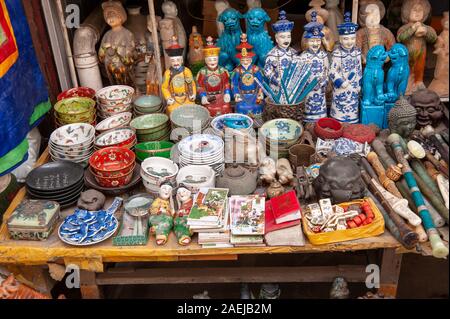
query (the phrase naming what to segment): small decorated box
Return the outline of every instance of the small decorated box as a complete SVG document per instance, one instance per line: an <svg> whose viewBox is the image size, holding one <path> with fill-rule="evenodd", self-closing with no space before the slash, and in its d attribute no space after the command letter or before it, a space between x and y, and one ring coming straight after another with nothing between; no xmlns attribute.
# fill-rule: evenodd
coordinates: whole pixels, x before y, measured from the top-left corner
<svg viewBox="0 0 450 319"><path fill-rule="evenodd" d="M59 217L60 206L57 202L44 200L24 200L16 209L9 218L7 225L11 238L17 240L44 240L48 238L52 231Z"/></svg>

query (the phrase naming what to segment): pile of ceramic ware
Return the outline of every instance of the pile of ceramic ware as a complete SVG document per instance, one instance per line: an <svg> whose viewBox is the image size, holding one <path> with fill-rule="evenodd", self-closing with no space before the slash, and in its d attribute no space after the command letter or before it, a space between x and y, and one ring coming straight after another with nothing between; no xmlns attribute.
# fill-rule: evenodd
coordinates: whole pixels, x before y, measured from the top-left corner
<svg viewBox="0 0 450 319"><path fill-rule="evenodd" d="M84 173L84 168L79 164L66 161L59 161L47 163L32 170L28 175L25 181L27 193L33 199L56 201L64 208L70 207L76 203L84 187L84 183L83 179Z"/></svg>
<svg viewBox="0 0 450 319"><path fill-rule="evenodd" d="M225 130L227 129L233 130L237 130L244 133L248 133L252 130L253 126L253 120L249 116L241 114L235 113L230 113L215 117L211 122L211 126L214 131L218 136L223 137L225 136Z"/></svg>
<svg viewBox="0 0 450 319"><path fill-rule="evenodd" d="M130 126L136 131L137 139L139 143L145 142L156 141L165 141L169 140L171 128L170 125L169 118L166 114L160 113L155 113L137 117L131 121Z"/></svg>
<svg viewBox="0 0 450 319"><path fill-rule="evenodd" d="M55 123L58 128L67 124L80 123L87 123L95 125L96 121L96 104L94 100L90 98L86 97L74 97L70 98L59 100L54 106Z"/></svg>
<svg viewBox="0 0 450 319"><path fill-rule="evenodd" d="M276 156L286 158L288 157L288 151L291 146L297 144L303 133L303 126L298 122L294 120L290 119L275 119L265 123L259 130L259 134L265 139L266 146L269 153L271 157Z"/></svg>
<svg viewBox="0 0 450 319"><path fill-rule="evenodd" d="M224 149L224 142L220 137L210 134L195 134L185 138L178 143L178 152L179 150L178 160L181 168L190 165L206 165L211 167L216 173L216 175L220 175L225 170Z"/></svg>
<svg viewBox="0 0 450 319"><path fill-rule="evenodd" d="M123 112L110 117L102 121L95 126L95 131L96 129L97 134L100 134L108 131L114 129L128 126L132 119L132 113L130 112Z"/></svg>
<svg viewBox="0 0 450 319"><path fill-rule="evenodd" d="M128 127L120 127L113 129L109 130L99 135L95 139L94 144L94 148L97 150L108 147L123 147L128 149L132 149L136 145L137 141L137 137L135 132L132 128Z"/></svg>
<svg viewBox="0 0 450 319"><path fill-rule="evenodd" d="M132 87L123 85L115 85L113 86L109 86L97 91L96 95L98 107L98 114L100 118L105 119L109 117L113 116L119 113L128 112L132 110L132 102L135 91Z"/></svg>
<svg viewBox="0 0 450 319"><path fill-rule="evenodd" d="M127 148L121 147L109 147L96 151L89 160L89 169L98 185L102 187L109 188L120 187L128 185L131 181L136 163L135 162L135 154Z"/></svg>
<svg viewBox="0 0 450 319"><path fill-rule="evenodd" d="M183 186L190 190L191 192L196 193L202 188L215 188L215 177L216 173L210 166L202 165L190 165L180 168L180 169L176 178L177 184L179 187Z"/></svg>
<svg viewBox="0 0 450 319"><path fill-rule="evenodd" d="M203 133L203 131L209 127L210 121L210 116L209 112L205 107L198 105L186 105L176 109L172 112L170 116L170 120L172 125L172 135L176 137L179 135L183 138L193 134L194 133ZM170 138L173 140L178 140L175 138Z"/></svg>
<svg viewBox="0 0 450 319"><path fill-rule="evenodd" d="M86 87L75 87L77 88L72 88L63 92L58 95L57 99L58 101L74 97L85 97L93 99L95 98L95 93L96 93L94 89Z"/></svg>
<svg viewBox="0 0 450 319"><path fill-rule="evenodd" d="M89 160L94 151L95 128L92 125L83 123L78 123L74 124L69 124L56 129L51 135L49 141L49 152L53 161L63 160L78 163L85 167L86 167Z"/></svg>
<svg viewBox="0 0 450 319"><path fill-rule="evenodd" d="M136 117L149 114L158 113L162 113L163 111L163 105L162 100L160 97L151 95L143 95L139 97L133 102L133 112L135 117Z"/></svg>
<svg viewBox="0 0 450 319"><path fill-rule="evenodd" d="M152 194L157 194L162 184L168 183L175 187L176 185L176 177L178 173L179 169L177 165L172 161L168 159L164 158L156 157L152 157L144 160L141 165L141 176L145 187L148 192Z"/></svg>
<svg viewBox="0 0 450 319"><path fill-rule="evenodd" d="M146 142L140 143L135 146L135 152L136 156L139 161L143 161L150 157L159 157L170 158L170 154L171 150L174 145L174 143L167 141L155 141L151 142Z"/></svg>

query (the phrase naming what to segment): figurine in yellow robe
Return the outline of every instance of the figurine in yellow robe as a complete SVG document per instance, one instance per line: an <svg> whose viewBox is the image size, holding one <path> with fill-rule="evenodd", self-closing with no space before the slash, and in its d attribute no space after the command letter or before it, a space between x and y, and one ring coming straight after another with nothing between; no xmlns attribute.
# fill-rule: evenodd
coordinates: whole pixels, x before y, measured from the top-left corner
<svg viewBox="0 0 450 319"><path fill-rule="evenodd" d="M190 69L183 66L183 48L177 42L176 37L174 37L172 45L165 50L170 59L171 67L164 73L163 82L161 88L163 96L167 103L167 112L169 115L176 109L181 106L195 103L196 95L196 86L193 75Z"/></svg>

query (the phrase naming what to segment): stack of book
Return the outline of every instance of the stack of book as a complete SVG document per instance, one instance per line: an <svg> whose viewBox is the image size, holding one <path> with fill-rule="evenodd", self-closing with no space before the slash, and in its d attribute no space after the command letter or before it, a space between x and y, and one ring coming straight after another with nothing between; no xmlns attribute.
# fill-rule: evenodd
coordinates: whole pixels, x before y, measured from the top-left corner
<svg viewBox="0 0 450 319"><path fill-rule="evenodd" d="M264 242L265 224L265 198L258 195L250 195L246 196L231 196L229 200L230 214L230 224L231 234L230 243L237 247L254 246L265 246Z"/></svg>
<svg viewBox="0 0 450 319"><path fill-rule="evenodd" d="M187 224L193 232L199 233L198 242L203 247L207 248L218 247L233 247L230 244L229 221L229 211L227 205L228 189L214 188L201 188L199 192L194 200L194 204L189 214Z"/></svg>

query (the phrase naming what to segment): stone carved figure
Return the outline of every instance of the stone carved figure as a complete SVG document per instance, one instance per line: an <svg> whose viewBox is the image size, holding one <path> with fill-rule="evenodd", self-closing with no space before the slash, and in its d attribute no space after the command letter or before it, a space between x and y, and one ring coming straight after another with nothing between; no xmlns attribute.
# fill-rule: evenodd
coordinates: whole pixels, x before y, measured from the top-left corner
<svg viewBox="0 0 450 319"><path fill-rule="evenodd" d="M311 70L312 76L319 79L319 81L314 89L306 96L305 101L304 122L314 122L319 119L327 116L326 93L328 82L329 63L328 54L323 50L321 45L324 35L322 32L324 25L316 21L317 13L312 11L312 18L311 22L305 25L305 34L304 38L307 39L307 50L301 53L300 60L306 61L311 63Z"/></svg>
<svg viewBox="0 0 450 319"><path fill-rule="evenodd" d="M388 55L382 45L376 45L369 50L367 56L367 62L363 77L363 84L362 91L363 95L362 100L362 106L380 106L384 105L385 100L384 87L384 72L383 67L385 62Z"/></svg>
<svg viewBox="0 0 450 319"><path fill-rule="evenodd" d="M326 22L326 25L330 30L333 33L334 39L338 39L339 37L337 26L343 22L343 15L340 9L339 10L339 5L340 1L338 0L326 0L326 4L325 8L326 8L329 14L329 16Z"/></svg>
<svg viewBox="0 0 450 319"><path fill-rule="evenodd" d="M266 23L271 21L269 16L266 11L261 8L257 7L249 10L244 16L246 21L247 29L248 42L254 47L254 51L256 55L253 62L261 68L263 68L265 63L266 57L269 52L274 46L273 42L269 34L266 30Z"/></svg>
<svg viewBox="0 0 450 319"><path fill-rule="evenodd" d="M192 26L192 32L189 37L189 45L188 60L188 64L190 68L194 75L196 75L200 69L204 66L204 58L203 49L204 45L203 41L202 36L198 31L196 26Z"/></svg>
<svg viewBox="0 0 450 319"><path fill-rule="evenodd" d="M219 17L226 9L230 8L230 5L228 1L226 0L216 0L215 3L215 7L217 14L216 24L217 32L217 33L219 37L222 33L224 29L224 25L223 23L219 21Z"/></svg>
<svg viewBox="0 0 450 319"><path fill-rule="evenodd" d="M224 11L219 17L219 22L224 23L224 30L218 39L217 46L221 48L221 51L219 59L219 64L224 67L229 71L231 71L239 64L239 60L235 56L236 52L236 48L240 43L240 39L242 32L240 23L240 19L244 17L236 9L230 8Z"/></svg>
<svg viewBox="0 0 450 319"><path fill-rule="evenodd" d="M209 110L211 116L215 116L223 114L231 113L232 111L230 103L231 99L231 90L229 81L230 79L228 71L223 67L219 66L219 62L220 48L214 45L212 37L207 37L207 45L204 49L205 62L206 66L200 70L197 76L197 83L199 95L201 99L201 104Z"/></svg>
<svg viewBox="0 0 450 319"><path fill-rule="evenodd" d="M83 192L82 192L79 199L77 203L78 208L90 211L97 211L102 209L106 199L105 195L98 191L91 189L88 190Z"/></svg>
<svg viewBox="0 0 450 319"><path fill-rule="evenodd" d="M399 43L395 43L392 47L388 53L391 62L391 66L388 71L386 82L386 101L390 103L394 103L400 96L405 95L408 83L409 73L410 73L408 49L403 45Z"/></svg>
<svg viewBox="0 0 450 319"><path fill-rule="evenodd" d="M340 37L340 43L334 50L332 54L330 72L330 79L333 84L333 98L330 112L330 116L341 122L357 123L359 119L359 96L361 88L362 71L361 58L361 50L356 45L356 32L358 25L351 22L351 15L347 12L345 15L345 22L338 26Z"/></svg>
<svg viewBox="0 0 450 319"><path fill-rule="evenodd" d="M176 36L174 26L174 21L171 19L161 19L158 24L160 32L161 38L161 43L164 50L164 65L166 69L170 67L170 58L166 51L165 50L171 46L172 42L174 36Z"/></svg>
<svg viewBox="0 0 450 319"><path fill-rule="evenodd" d="M172 199L172 187L166 184L161 186L158 197L153 201L149 210L150 214L149 221L150 232L156 236L156 241L157 245L164 245L167 241L170 233L173 227L173 223L174 207Z"/></svg>
<svg viewBox="0 0 450 319"><path fill-rule="evenodd" d="M449 97L449 64L448 66L449 58L449 12L447 11L443 13L442 24L443 30L438 37L434 47L435 49L433 52L437 57L436 65L434 74L434 78L429 87L429 89L433 90L441 97Z"/></svg>
<svg viewBox="0 0 450 319"><path fill-rule="evenodd" d="M388 116L388 120L389 128L391 133L397 133L405 139L409 139L410 136L413 132L416 126L416 121L417 112L415 108L410 104L404 96L400 96L395 105L390 111Z"/></svg>
<svg viewBox="0 0 450 319"><path fill-rule="evenodd" d="M316 16L317 22L323 24L322 32L324 35L322 38L322 48L328 52L332 52L335 46L336 40L334 34L325 24L328 20L329 15L328 11L320 6L316 5L312 6L313 1L311 1L309 5L313 7L306 12L305 17L308 23L312 21L312 12L316 12L317 14ZM302 34L301 42L301 46L302 50L307 50L307 41L305 37L306 31ZM320 3L324 4L323 0L319 0Z"/></svg>
<svg viewBox="0 0 450 319"><path fill-rule="evenodd" d="M264 157L261 161L260 165L259 170L260 177L259 178L261 182L265 183L270 184L275 181L275 180L277 169L275 160L270 157Z"/></svg>
<svg viewBox="0 0 450 319"><path fill-rule="evenodd" d="M127 14L120 1L108 1L102 3L103 12L105 20L111 28L104 36L101 42L98 54L100 63L103 63L109 80L111 84L121 84L133 86L133 67L135 56L135 40L133 34L123 26L127 19Z"/></svg>
<svg viewBox="0 0 450 319"><path fill-rule="evenodd" d="M357 45L362 50L362 63L366 65L366 56L371 48L377 45L383 45L386 51L390 50L395 41L395 37L390 30L380 24L381 19L383 19L385 12L385 7L381 0L366 0L364 1L360 1L359 8L359 21L360 29L358 30L356 35Z"/></svg>
<svg viewBox="0 0 450 319"><path fill-rule="evenodd" d="M287 20L285 11L280 11L279 16L279 20L272 25L272 28L275 33L276 46L268 53L265 61L264 72L265 77L269 80L269 85L276 96L281 90L280 84L284 74L293 62L297 55L297 51L291 47L292 35L292 31L295 23ZM287 103L287 102L283 94L279 103Z"/></svg>
<svg viewBox="0 0 450 319"><path fill-rule="evenodd" d="M179 245L188 245L191 241L192 232L187 224L187 220L188 216L193 205L192 193L188 189L184 187L180 187L177 191L176 200L177 198L178 209L176 212L174 219L174 231L178 241Z"/></svg>
<svg viewBox="0 0 450 319"><path fill-rule="evenodd" d="M175 32L176 37L177 35L178 43L184 48L183 53L183 57L186 57L187 37L187 35L182 22L179 18L178 15L178 10L176 5L173 1L169 1L165 0L162 5L162 10L164 14L164 19L170 19L174 22L173 24Z"/></svg>
<svg viewBox="0 0 450 319"><path fill-rule="evenodd" d="M428 0L406 0L402 6L401 12L402 22L405 24L397 31L397 40L402 43L408 48L409 54L410 76L406 95L409 95L418 89L425 87L423 80L424 71L426 59L427 43L435 43L437 39L437 34L433 28L424 24L430 13L431 7Z"/></svg>
<svg viewBox="0 0 450 319"><path fill-rule="evenodd" d="M321 166L319 172L319 176L315 179L313 183L317 196L322 199L329 198L332 200L333 204L337 204L363 198L366 190L365 185L361 177L360 169L356 162L350 158L341 156L337 156L327 160Z"/></svg>
<svg viewBox="0 0 450 319"><path fill-rule="evenodd" d="M419 129L429 125L436 127L439 123L444 115L443 110L443 106L441 103L439 95L435 92L429 89L421 89L413 93L410 97L410 102L412 106L416 108L417 114L417 125Z"/></svg>

